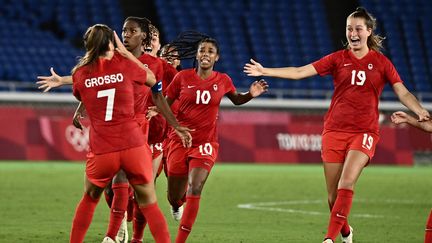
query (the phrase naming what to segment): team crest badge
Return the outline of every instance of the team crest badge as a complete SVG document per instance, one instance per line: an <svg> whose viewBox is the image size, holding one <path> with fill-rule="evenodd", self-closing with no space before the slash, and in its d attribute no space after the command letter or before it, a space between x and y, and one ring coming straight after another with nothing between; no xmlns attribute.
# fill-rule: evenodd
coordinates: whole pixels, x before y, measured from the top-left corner
<svg viewBox="0 0 432 243"><path fill-rule="evenodd" d="M373 69L373 66L370 62L368 65L368 69L371 70Z"/></svg>
<svg viewBox="0 0 432 243"><path fill-rule="evenodd" d="M213 87L214 91L217 91L218 89L218 88L217 84L214 84Z"/></svg>

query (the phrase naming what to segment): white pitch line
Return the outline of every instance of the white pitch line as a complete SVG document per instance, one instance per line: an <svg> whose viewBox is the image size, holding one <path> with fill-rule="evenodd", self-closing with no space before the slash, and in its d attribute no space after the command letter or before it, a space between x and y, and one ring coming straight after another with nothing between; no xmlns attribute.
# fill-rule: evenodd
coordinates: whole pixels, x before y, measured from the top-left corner
<svg viewBox="0 0 432 243"><path fill-rule="evenodd" d="M301 210L289 208L281 208L275 206L288 205L294 205L317 204L321 204L326 203L322 200L293 200L291 201L269 202L262 202L242 204L237 205L238 208L254 210L270 211L288 213L293 213L309 215L328 215L330 212L322 212L306 210ZM386 203L409 204L415 204L416 202L412 200L398 200L394 199L378 200L370 199L372 200L366 199L357 199L354 201L364 203ZM370 214L351 214L350 216L354 217L365 218L385 218L383 217L392 218L400 218L397 216L380 215Z"/></svg>

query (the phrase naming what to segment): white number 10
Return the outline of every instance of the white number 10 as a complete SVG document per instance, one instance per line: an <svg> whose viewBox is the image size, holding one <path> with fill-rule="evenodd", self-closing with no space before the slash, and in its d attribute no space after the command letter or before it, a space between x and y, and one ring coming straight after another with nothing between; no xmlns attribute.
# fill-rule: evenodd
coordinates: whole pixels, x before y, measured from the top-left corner
<svg viewBox="0 0 432 243"><path fill-rule="evenodd" d="M111 88L113 89L110 89L98 91L97 96L97 98L106 97L108 98L107 101L105 116L105 121L111 121L112 119L114 102L115 92L115 88Z"/></svg>
<svg viewBox="0 0 432 243"><path fill-rule="evenodd" d="M196 104L200 104L200 103L204 104L208 104L211 98L211 95L209 91L207 90L203 90L201 93L201 90L197 90L196 93L197 94L196 99Z"/></svg>

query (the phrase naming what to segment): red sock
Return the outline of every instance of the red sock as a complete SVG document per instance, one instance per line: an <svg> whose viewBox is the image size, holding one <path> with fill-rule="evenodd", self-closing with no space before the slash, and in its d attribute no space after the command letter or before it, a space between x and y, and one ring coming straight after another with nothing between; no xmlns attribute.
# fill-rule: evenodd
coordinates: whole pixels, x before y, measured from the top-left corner
<svg viewBox="0 0 432 243"><path fill-rule="evenodd" d="M200 196L193 196L191 195L186 197L186 204L180 224L175 242L178 243L182 243L186 242L186 240L192 229L192 227L196 219L198 213L200 200Z"/></svg>
<svg viewBox="0 0 432 243"><path fill-rule="evenodd" d="M104 196L106 201L109 208L111 208L112 203L113 199L113 195L112 193L108 193L106 189L104 191Z"/></svg>
<svg viewBox="0 0 432 243"><path fill-rule="evenodd" d="M135 201L133 204L134 208L133 213L133 234L132 241L130 242L135 243L142 242L144 230L145 226L147 222L144 216L140 210L137 203Z"/></svg>
<svg viewBox="0 0 432 243"><path fill-rule="evenodd" d="M129 198L127 210L127 221L130 222L133 220L134 208L134 201L135 203L134 195L134 191L132 187L130 185L128 189L129 193Z"/></svg>
<svg viewBox="0 0 432 243"><path fill-rule="evenodd" d="M148 223L151 232L156 243L171 243L168 227L165 219L157 204L158 203L154 203L144 207L139 207L142 213L146 219Z"/></svg>
<svg viewBox="0 0 432 243"><path fill-rule="evenodd" d="M425 237L425 241L423 242L428 243L432 243L432 209L431 211L428 218L426 226Z"/></svg>
<svg viewBox="0 0 432 243"><path fill-rule="evenodd" d="M352 205L353 191L348 189L339 189L336 200L331 212L330 220L327 233L325 238L329 238L335 241L335 239L341 230L343 226L347 221L348 216Z"/></svg>
<svg viewBox="0 0 432 243"><path fill-rule="evenodd" d="M70 243L82 243L84 239L86 233L89 227L97 204L100 199L92 199L89 195L85 193L83 197L77 206L75 213L74 219L73 220L70 238Z"/></svg>
<svg viewBox="0 0 432 243"><path fill-rule="evenodd" d="M129 184L127 183L120 183L116 184L112 184L112 188L114 195L110 212L110 217L108 229L106 235L112 239L116 239L115 238L118 232L126 211L127 210L129 194L128 190Z"/></svg>
<svg viewBox="0 0 432 243"><path fill-rule="evenodd" d="M347 219L342 227L341 231L341 235L345 237L349 235L350 233L350 229L349 224ZM330 203L330 201L328 202L330 210L331 211L333 207L333 204Z"/></svg>

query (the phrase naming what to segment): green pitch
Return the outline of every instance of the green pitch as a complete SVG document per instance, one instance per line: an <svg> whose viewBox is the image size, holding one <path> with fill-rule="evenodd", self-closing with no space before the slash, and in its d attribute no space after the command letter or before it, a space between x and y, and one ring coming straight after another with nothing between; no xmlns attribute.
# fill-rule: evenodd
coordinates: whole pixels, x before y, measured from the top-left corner
<svg viewBox="0 0 432 243"><path fill-rule="evenodd" d="M192 243L219 242L231 243L280 242L321 242L326 230L328 219L328 212L323 174L321 165L262 165L240 164L217 164L209 177L202 197L199 215L188 241ZM0 162L0 242L67 242L75 207L82 195L83 185L84 165L79 163L50 163ZM432 206L432 167L407 168L403 167L377 167L371 166L365 169L357 185L354 202L350 217L350 223L354 228L355 243L386 242L422 242L426 219ZM102 197L86 238L86 242L101 242L106 230L109 211ZM157 185L159 204L167 219L173 240L176 234L177 223L170 218L169 207L166 201L166 180L163 176L158 179ZM145 234L146 242L153 242L147 228Z"/></svg>

